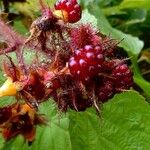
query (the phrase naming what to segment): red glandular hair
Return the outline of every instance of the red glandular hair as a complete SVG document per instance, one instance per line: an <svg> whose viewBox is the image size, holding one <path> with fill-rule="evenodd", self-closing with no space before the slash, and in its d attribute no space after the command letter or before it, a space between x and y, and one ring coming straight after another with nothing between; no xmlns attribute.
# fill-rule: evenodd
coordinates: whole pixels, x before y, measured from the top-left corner
<svg viewBox="0 0 150 150"><path fill-rule="evenodd" d="M19 87L16 91L17 104L6 107L0 109L1 115L0 122L4 138L7 140L20 134L24 136L28 141L32 141L34 139L35 131L35 126L38 124L45 124L44 119L35 112L38 110L38 105L43 102L48 100L52 100L56 102L57 107L60 111L65 112L69 109L72 109L76 111L84 111L90 107L95 107L98 112L100 112L99 107L101 104L107 101L117 93L129 89L133 83L133 74L126 64L124 60L117 59L114 55L114 52L117 46L117 42L109 37L103 35L95 29L93 28L91 24L81 24L72 25L65 22L62 18L55 15L55 10L51 9L44 4L42 0L40 0L41 10L42 15L33 22L30 30L31 34L25 41L16 34L6 25L0 21L0 27L4 27L4 31L8 31L8 36L3 35L9 41L11 45L15 44L16 48L15 48L19 62L15 64L11 58L7 56L9 61L4 63L4 72L10 79L11 77L13 83L19 85ZM33 49L36 53L35 57L32 62L35 62L30 64L25 61L23 53L27 48ZM46 56L44 60L40 60L39 55L43 55ZM11 52L7 49L3 49L4 53ZM26 104L22 105L20 100L22 100ZM65 6L68 1L66 0L60 2L65 2ZM13 114L13 110L15 110L16 114ZM28 106L26 110L24 106ZM23 120L24 124L20 124ZM14 36L13 41L11 36ZM75 0L71 2L78 2ZM2 30L0 33L4 33Z"/></svg>
<svg viewBox="0 0 150 150"><path fill-rule="evenodd" d="M98 36L98 31L97 33L96 29L93 29L92 25L89 24L85 25L86 24L82 24L78 26L72 29L71 30L70 32L71 44L72 49L74 49L82 48L86 45L93 45L95 46L101 44L102 40L100 36Z"/></svg>

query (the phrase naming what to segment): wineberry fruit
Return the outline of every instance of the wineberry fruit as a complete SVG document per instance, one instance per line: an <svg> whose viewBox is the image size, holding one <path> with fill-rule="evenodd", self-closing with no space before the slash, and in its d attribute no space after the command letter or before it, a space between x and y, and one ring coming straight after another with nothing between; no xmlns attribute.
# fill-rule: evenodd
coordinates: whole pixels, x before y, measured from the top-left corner
<svg viewBox="0 0 150 150"><path fill-rule="evenodd" d="M55 9L58 10L66 11L68 15L68 22L70 23L74 23L80 20L81 18L81 8L79 4L78 5L77 0L61 0L57 1L55 5Z"/></svg>
<svg viewBox="0 0 150 150"><path fill-rule="evenodd" d="M11 109L12 108L8 106L6 107L0 108L0 124L8 120L11 114L12 114Z"/></svg>
<svg viewBox="0 0 150 150"><path fill-rule="evenodd" d="M75 79L85 82L89 81L90 79L99 73L102 67L102 64L104 60L101 48L102 47L98 46L86 45L85 47L81 49L75 50L73 55L70 59L68 65L71 73Z"/></svg>
<svg viewBox="0 0 150 150"><path fill-rule="evenodd" d="M97 93L99 100L99 101L104 102L106 101L114 95L114 83L111 81L104 79L106 80L102 80L102 85L99 85L101 86L97 89Z"/></svg>
<svg viewBox="0 0 150 150"><path fill-rule="evenodd" d="M117 66L116 66L113 71L112 74L113 80L114 78L115 87L116 91L124 90L125 89L129 89L131 86L133 82L132 73L131 71L126 64L121 64Z"/></svg>

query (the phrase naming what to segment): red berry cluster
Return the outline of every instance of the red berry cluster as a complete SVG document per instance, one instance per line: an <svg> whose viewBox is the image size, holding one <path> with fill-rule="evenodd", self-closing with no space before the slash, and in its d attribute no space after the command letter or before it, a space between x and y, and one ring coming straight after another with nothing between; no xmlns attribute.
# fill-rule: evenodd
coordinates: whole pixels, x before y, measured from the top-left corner
<svg viewBox="0 0 150 150"><path fill-rule="evenodd" d="M83 48L75 50L73 56L70 58L69 63L69 68L71 73L76 79L84 82L89 81L91 77L95 76L99 72L101 71L102 65L104 60L102 52L102 47L100 46L87 45Z"/></svg>
<svg viewBox="0 0 150 150"><path fill-rule="evenodd" d="M39 124L45 124L45 120L41 115L37 114L38 105L44 101L51 100L55 101L60 111L66 112L69 108L78 111L83 111L90 107L94 106L99 113L99 105L112 97L117 93L130 88L133 82L132 73L125 61L117 58L114 52L117 46L116 42L100 33L89 24L73 25L65 23L61 15L67 15L68 23L74 23L80 20L81 16L81 9L76 0L59 0L55 5L55 9L53 10L44 5L42 0L39 0L41 6L42 16L36 19L32 24L30 29L31 33L30 37L25 40L27 41L22 40L21 42L15 41L10 42L15 48L19 64L17 66L10 57L6 55L9 61L3 63L3 69L8 78L4 85L0 89L0 96L15 96L17 103L14 104L7 107L0 108L0 125L4 138L7 140L19 134L23 135L28 141L34 141L34 136L33 131L35 130L35 126ZM24 57L24 51L29 48L35 50L36 54L32 64L26 63ZM20 39L8 26L0 24L0 27L3 28L7 36L8 42L8 38L17 40ZM12 47L8 47L7 49L3 50L4 54L12 51ZM44 55L44 60L41 60L38 54ZM11 38L13 34L15 38ZM1 126L1 124L5 124L5 126Z"/></svg>
<svg viewBox="0 0 150 150"><path fill-rule="evenodd" d="M96 93L100 101L104 102L108 100L109 98L113 97L115 93L121 92L125 90L127 90L132 86L133 82L133 75L131 71L127 65L125 64L123 60L118 60L119 59L115 60L107 61L104 62L103 71L102 71L100 76L95 78L99 78L98 80L96 79ZM116 61L118 62L120 63L116 63ZM109 68L104 68L107 67Z"/></svg>
<svg viewBox="0 0 150 150"><path fill-rule="evenodd" d="M115 83L115 87L116 91L120 91L122 89L128 89L132 84L132 74L127 65L125 64L121 64L117 66L116 66L113 71L112 73L112 77L113 77Z"/></svg>
<svg viewBox="0 0 150 150"><path fill-rule="evenodd" d="M81 8L79 4L78 5L77 0L60 0L56 2L55 7L56 10L63 10L67 12L68 14L68 22L70 23L74 23L80 20L81 18Z"/></svg>
<svg viewBox="0 0 150 150"><path fill-rule="evenodd" d="M98 103L106 101L110 98L116 93L125 90L129 89L132 85L133 82L132 73L128 66L125 64L123 60L116 59L109 57L108 59L107 54L103 48L99 44L98 46L86 45L84 48L75 50L72 56L69 61L69 65L70 72L73 78L77 81L81 82L85 86L86 90L88 86L93 87L93 90L95 95L98 99Z"/></svg>

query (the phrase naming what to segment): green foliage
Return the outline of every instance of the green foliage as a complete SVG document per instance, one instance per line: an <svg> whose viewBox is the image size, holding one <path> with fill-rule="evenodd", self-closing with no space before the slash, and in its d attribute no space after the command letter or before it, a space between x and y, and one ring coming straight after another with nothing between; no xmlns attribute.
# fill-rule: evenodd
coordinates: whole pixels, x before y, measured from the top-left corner
<svg viewBox="0 0 150 150"><path fill-rule="evenodd" d="M27 0L27 2L22 4L23 3L15 3L14 7L23 14L29 16L30 16L34 18L34 15L38 12L40 8L39 5L39 1L35 0ZM46 0L46 4L49 4L47 5L52 6L54 4L55 0Z"/></svg>
<svg viewBox="0 0 150 150"><path fill-rule="evenodd" d="M133 0L124 0L118 5L114 6L105 8L106 9L103 9L105 13L105 14L109 15L114 14L118 14L125 13L125 11L124 13L125 9L132 9L139 8L146 9L150 9L150 1L148 0L135 0L137 1Z"/></svg>
<svg viewBox="0 0 150 150"><path fill-rule="evenodd" d="M119 7L119 9L132 8L141 8L150 9L150 1L148 0L135 0L137 1L133 0L123 0L121 4L117 7Z"/></svg>
<svg viewBox="0 0 150 150"><path fill-rule="evenodd" d="M17 32L22 34L26 34L28 32L24 25L23 25L21 21L15 21L14 24L14 28L16 31Z"/></svg>
<svg viewBox="0 0 150 150"><path fill-rule="evenodd" d="M81 113L76 114L72 113L70 116L71 121L70 122L71 139L75 150L85 149L86 150L96 150L100 149L105 150L111 149L112 150L119 150L146 149L150 146L148 140L150 138L149 134L150 130L149 125L150 125L149 118L149 105L145 102L143 97L134 92L126 92L115 96L112 100L105 104L102 110L102 115L100 121L94 112L93 114L92 110Z"/></svg>
<svg viewBox="0 0 150 150"><path fill-rule="evenodd" d="M28 146L28 143L25 143L25 142L21 136L8 142L3 145L2 150L20 150L20 148L23 150L31 149L36 150L42 150L51 149L56 150L71 149L70 136L68 131L69 123L68 115L67 114L63 114L62 116L57 115L56 106L53 104L49 102L48 102L40 105L40 112L41 114L45 114L47 116L48 120L49 121L47 126L44 126L38 127L37 132L36 139L32 146ZM2 137L0 141L1 143L2 139Z"/></svg>

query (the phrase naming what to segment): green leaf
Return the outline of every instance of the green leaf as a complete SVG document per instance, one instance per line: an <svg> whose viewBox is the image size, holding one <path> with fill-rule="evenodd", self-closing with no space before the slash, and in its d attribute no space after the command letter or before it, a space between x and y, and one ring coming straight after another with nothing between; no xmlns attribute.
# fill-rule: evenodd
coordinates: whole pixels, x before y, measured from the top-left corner
<svg viewBox="0 0 150 150"><path fill-rule="evenodd" d="M70 137L68 129L69 125L68 115L66 114L62 114L61 116L57 115L56 107L52 102L51 104L48 100L48 102L41 104L40 108L39 108L41 113L46 115L49 120L49 122L47 126L44 126L38 127L36 137L36 139L31 146L28 146L27 142L26 144L25 142L21 136L17 137L16 139L12 139L12 140L4 144L2 150L43 150L53 149L54 150L71 150L71 146ZM0 143L2 140L1 138Z"/></svg>
<svg viewBox="0 0 150 150"><path fill-rule="evenodd" d="M39 11L40 7L39 1L35 0L27 0L27 2L23 3L15 3L14 6L16 10L17 10L26 16L31 16L29 17L34 18L34 14ZM46 4L50 5L48 6L53 6L55 1L57 0L46 0Z"/></svg>
<svg viewBox="0 0 150 150"><path fill-rule="evenodd" d="M122 10L120 10L118 6L114 6L110 7L102 8L103 13L108 16L111 15L119 15L126 14L126 11Z"/></svg>
<svg viewBox="0 0 150 150"><path fill-rule="evenodd" d="M150 98L149 100L150 96L150 83L147 81L141 76L135 75L134 78L135 83L137 83L137 85L143 89L146 95L145 95L147 98L147 100L150 104Z"/></svg>
<svg viewBox="0 0 150 150"><path fill-rule="evenodd" d="M122 150L120 149L126 150L145 149L149 149L150 145L149 141L150 137L149 132L150 134L150 106L145 102L144 98L137 93L132 91L128 92L116 95L113 99L104 105L102 112L102 117L100 118L91 110L81 113L76 113L76 114L72 112L70 115L70 130L72 145L73 150L109 150L107 149L114 150Z"/></svg>
<svg viewBox="0 0 150 150"><path fill-rule="evenodd" d="M14 28L17 32L23 34L21 35L25 35L28 31L25 27L21 21L15 21L13 27L14 25Z"/></svg>
<svg viewBox="0 0 150 150"><path fill-rule="evenodd" d="M141 8L150 9L150 1L148 0L135 0L137 1L133 0L123 0L123 1L119 6L120 9L133 8Z"/></svg>
<svg viewBox="0 0 150 150"><path fill-rule="evenodd" d="M77 23L81 24L79 23L83 24L81 23L86 24L90 24L95 27L99 26L98 25L97 22L97 18L93 15L91 15L87 9L83 11L81 20Z"/></svg>
<svg viewBox="0 0 150 150"><path fill-rule="evenodd" d="M129 11L130 16L129 19L121 26L127 26L132 25L138 23L144 22L146 20L147 12L145 9L136 9L132 10L130 13Z"/></svg>
<svg viewBox="0 0 150 150"><path fill-rule="evenodd" d="M150 88L150 83L143 78L141 74L137 63L138 61L137 56L133 56L135 57L132 57L132 61L134 76L134 81L140 88L141 86L141 89L145 92L145 96L149 99L147 99L150 103L150 90L149 86Z"/></svg>
<svg viewBox="0 0 150 150"><path fill-rule="evenodd" d="M43 103L40 107L40 112L46 115L49 120L49 125L45 126L38 127L36 139L31 146L24 142L23 138L20 136L4 144L0 144L3 145L2 150L43 150L47 149L60 150L100 150L98 149L104 150L109 149L114 150L121 149L126 150L130 150L139 148L144 149L148 149L150 145L149 141L150 139L150 107L143 97L138 94L138 93L133 91L129 91L121 94L116 95L113 99L103 105L101 116L100 118L93 109L89 109L84 112L80 112L70 111L66 114L58 116L57 112L53 103L47 102ZM4 142L1 138L0 143Z"/></svg>
<svg viewBox="0 0 150 150"><path fill-rule="evenodd" d="M126 12L123 10L128 9L140 8L149 10L150 8L150 1L148 0L135 0L137 1L133 0L124 0L119 4L121 5L118 5L110 7L105 8L104 7L103 12L107 15L122 14Z"/></svg>

